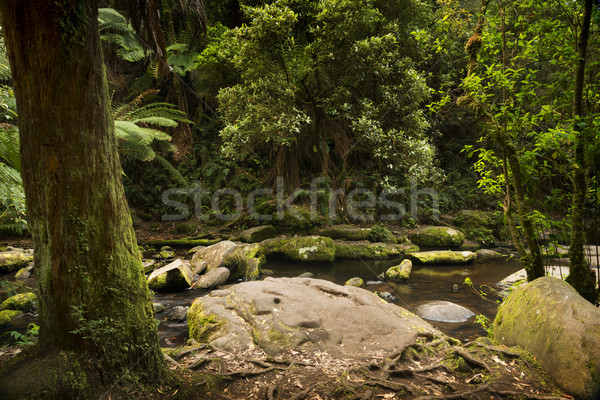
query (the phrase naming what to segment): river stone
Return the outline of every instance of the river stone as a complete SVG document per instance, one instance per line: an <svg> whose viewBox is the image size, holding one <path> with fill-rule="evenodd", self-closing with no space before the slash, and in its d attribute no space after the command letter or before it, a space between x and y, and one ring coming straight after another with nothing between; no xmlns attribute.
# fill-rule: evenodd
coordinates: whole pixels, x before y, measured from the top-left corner
<svg viewBox="0 0 600 400"><path fill-rule="evenodd" d="M415 244L421 247L457 248L461 246L465 239L465 235L456 229L450 227L436 226L427 227L421 228L409 235L410 240Z"/></svg>
<svg viewBox="0 0 600 400"><path fill-rule="evenodd" d="M210 246L208 246L197 251L193 256L191 262L194 271L202 260L207 262L206 270L211 270L223 266L223 262L227 255L233 252L237 246L233 241L225 240Z"/></svg>
<svg viewBox="0 0 600 400"><path fill-rule="evenodd" d="M257 280L260 274L260 268L266 263L266 257L262 254L260 245L255 243L256 244L242 244L238 246L231 252L226 255L223 261L222 266L229 269L231 273L230 279Z"/></svg>
<svg viewBox="0 0 600 400"><path fill-rule="evenodd" d="M476 254L476 260L478 261L494 259L501 259L507 257L504 255L496 251L488 249L480 249L475 252Z"/></svg>
<svg viewBox="0 0 600 400"><path fill-rule="evenodd" d="M417 263L424 265L456 265L472 263L476 257L475 253L468 251L460 251L456 252L452 251L428 251L424 252L407 253L406 257Z"/></svg>
<svg viewBox="0 0 600 400"><path fill-rule="evenodd" d="M24 267L24 268L19 269L17 273L15 275L15 279L24 280L28 279L31 277L31 273L29 269Z"/></svg>
<svg viewBox="0 0 600 400"><path fill-rule="evenodd" d="M257 243L267 239L276 237L277 233L273 226L269 225L260 226L251 228L244 231L239 234L239 237L242 242L249 243Z"/></svg>
<svg viewBox="0 0 600 400"><path fill-rule="evenodd" d="M187 313L189 309L189 307L178 306L174 306L167 314L167 318L170 320L175 321L185 321L187 318Z"/></svg>
<svg viewBox="0 0 600 400"><path fill-rule="evenodd" d="M337 240L334 242L335 254L335 259L356 259L360 260L371 259L383 259L402 255L407 252L412 252L419 251L418 246L408 243L398 244L378 242L372 243L366 240L362 241L341 241Z"/></svg>
<svg viewBox="0 0 600 400"><path fill-rule="evenodd" d="M405 259L398 265L389 268L385 273L385 279L392 281L405 281L409 278L412 268L412 263L410 259Z"/></svg>
<svg viewBox="0 0 600 400"><path fill-rule="evenodd" d="M471 310L457 304L446 301L433 301L417 306L415 310L416 314L425 319L430 320L444 322L465 322L470 318L475 315Z"/></svg>
<svg viewBox="0 0 600 400"><path fill-rule="evenodd" d="M169 292L180 291L190 287L192 284L192 271L190 270L189 263L180 259L178 259L163 267L155 270L147 278L150 289L159 292Z"/></svg>
<svg viewBox="0 0 600 400"><path fill-rule="evenodd" d="M509 346L518 345L533 354L542 366L561 388L577 398L586 399L595 399L600 390L600 310L580 296L567 282L551 277L542 277L519 287L504 300L492 325L494 337L498 342Z"/></svg>
<svg viewBox="0 0 600 400"><path fill-rule="evenodd" d="M1 311L0 312L0 327L2 327L10 324L11 321L23 315L23 312L19 310L3 310Z"/></svg>
<svg viewBox="0 0 600 400"><path fill-rule="evenodd" d="M364 281L362 278L358 277L355 277L350 279L345 282L345 285L357 287L360 287L364 286Z"/></svg>
<svg viewBox="0 0 600 400"><path fill-rule="evenodd" d="M5 310L12 310L27 311L31 309L37 301L37 297L35 293L31 292L27 292L14 295L10 297L0 304L0 311Z"/></svg>
<svg viewBox="0 0 600 400"><path fill-rule="evenodd" d="M154 269L157 263L156 262L154 259L150 259L146 260L143 260L142 265L144 274L148 274L152 272Z"/></svg>
<svg viewBox="0 0 600 400"><path fill-rule="evenodd" d="M243 282L196 299L188 312L188 325L191 338L228 351L241 351L258 347L270 354L275 355L289 350L326 352L332 355L358 357L364 356L379 357L401 350L414 343L421 335L444 335L429 324L403 308L383 301L370 291L350 286L340 286L324 280L305 278L267 278L263 281Z"/></svg>
<svg viewBox="0 0 600 400"><path fill-rule="evenodd" d="M332 238L317 236L305 236L307 237L287 238L282 238L268 239L260 243L267 258L271 256L286 258L293 261L308 262L332 262L335 258L336 251Z"/></svg>
<svg viewBox="0 0 600 400"><path fill-rule="evenodd" d="M218 286L222 285L227 282L230 275L229 269L224 267L219 267L209 271L203 275L193 284L192 288L197 289L211 289Z"/></svg>
<svg viewBox="0 0 600 400"><path fill-rule="evenodd" d="M319 234L323 236L329 237L333 239L339 239L351 241L369 240L371 233L371 228L363 228L351 226L334 226L332 227L327 227L320 230Z"/></svg>
<svg viewBox="0 0 600 400"><path fill-rule="evenodd" d="M16 250L10 250L8 251L0 252L0 273L6 273L16 271L23 267L26 267L33 259L33 255L24 251Z"/></svg>

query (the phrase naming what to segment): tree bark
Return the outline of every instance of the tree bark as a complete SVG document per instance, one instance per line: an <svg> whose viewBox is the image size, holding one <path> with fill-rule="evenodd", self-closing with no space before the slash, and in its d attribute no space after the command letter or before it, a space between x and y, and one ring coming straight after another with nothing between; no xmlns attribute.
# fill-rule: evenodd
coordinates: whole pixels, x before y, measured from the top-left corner
<svg viewBox="0 0 600 400"><path fill-rule="evenodd" d="M594 303L598 301L598 292L596 288L595 281L590 274L584 252L585 237L584 222L585 203L587 196L587 187L584 148L586 135L585 128L574 126L577 133L574 158L575 163L573 177L572 218L572 233L569 253L570 259L570 274L567 280L583 297ZM577 45L578 56L575 77L573 100L573 116L576 123L582 121L585 115L583 105L583 92L585 81L585 76L587 49L589 39L593 0L585 0L582 25Z"/></svg>
<svg viewBox="0 0 600 400"><path fill-rule="evenodd" d="M9 54L19 115L23 181L26 194L29 222L35 250L35 272L39 291L40 345L83 357L96 367L106 384L127 372L148 383L161 377L167 372L159 346L150 293L144 276L121 179L122 174L109 104L107 87L97 26L97 1L71 0L1 0L0 5L4 35Z"/></svg>

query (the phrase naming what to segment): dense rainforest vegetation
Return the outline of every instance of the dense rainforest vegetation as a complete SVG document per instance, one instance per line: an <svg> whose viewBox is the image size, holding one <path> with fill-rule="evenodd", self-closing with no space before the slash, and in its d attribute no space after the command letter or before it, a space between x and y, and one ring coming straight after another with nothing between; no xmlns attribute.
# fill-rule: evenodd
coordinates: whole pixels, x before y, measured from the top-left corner
<svg viewBox="0 0 600 400"><path fill-rule="evenodd" d="M130 373L144 382L164 377L164 366L156 340L148 291L138 260L133 226L158 226L168 219L175 235L191 236L208 227L237 230L261 224L260 217L282 212L280 201L317 209L300 228L338 224L380 224L406 227L440 223L440 218L464 209L496 212L532 281L544 274L540 241L570 245L571 275L569 282L591 303L599 300L595 281L590 277L584 254L585 244L600 244L600 11L595 1L415 0L231 0L91 1L42 1L31 7L12 0L1 4L0 84L0 232L32 236L36 249L36 277L41 284L41 329L53 333L39 339L58 348L85 352L97 358L99 371L112 371L101 379L122 374L129 360L141 360ZM118 292L131 293L127 301L107 303L104 298ZM357 214L348 203L350 197L368 211Z"/></svg>

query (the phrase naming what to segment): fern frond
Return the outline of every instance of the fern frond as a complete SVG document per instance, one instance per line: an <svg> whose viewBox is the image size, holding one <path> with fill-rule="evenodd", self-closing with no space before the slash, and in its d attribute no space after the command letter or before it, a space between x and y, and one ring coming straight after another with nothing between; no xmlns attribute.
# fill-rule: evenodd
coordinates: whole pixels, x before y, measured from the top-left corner
<svg viewBox="0 0 600 400"><path fill-rule="evenodd" d="M189 184L183 175L167 160L163 157L157 154L154 159L163 166L166 170L170 172L173 177L176 178L180 185L182 185L185 187L189 186Z"/></svg>
<svg viewBox="0 0 600 400"><path fill-rule="evenodd" d="M17 128L14 126L9 126L13 129L3 130L0 129L0 159L4 160L7 163L18 172L21 168L21 160L19 150L19 136Z"/></svg>
<svg viewBox="0 0 600 400"><path fill-rule="evenodd" d="M179 124L177 122L170 118L161 117L157 116L151 116L147 117L134 119L131 122L138 124L138 123L151 125L155 125L163 127L175 127Z"/></svg>

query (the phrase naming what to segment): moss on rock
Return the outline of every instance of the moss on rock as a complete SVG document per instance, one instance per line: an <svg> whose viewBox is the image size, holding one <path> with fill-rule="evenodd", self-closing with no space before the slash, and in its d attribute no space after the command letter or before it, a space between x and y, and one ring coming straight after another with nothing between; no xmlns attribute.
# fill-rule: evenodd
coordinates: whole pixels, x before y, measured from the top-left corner
<svg viewBox="0 0 600 400"><path fill-rule="evenodd" d="M239 234L239 238L242 242L249 243L256 243L277 236L276 230L270 225L265 225L248 229L244 231Z"/></svg>
<svg viewBox="0 0 600 400"><path fill-rule="evenodd" d="M398 265L394 266L390 268L385 272L385 276L388 280L397 282L406 281L410 276L412 268L412 263L410 259L405 259Z"/></svg>
<svg viewBox="0 0 600 400"><path fill-rule="evenodd" d="M9 325L12 320L21 316L23 313L22 311L18 310L5 309L5 310L0 311L0 326L2 326Z"/></svg>
<svg viewBox="0 0 600 400"><path fill-rule="evenodd" d="M192 285L192 273L187 262L186 262L179 259L167 265L152 272L148 277L148 284L151 289L158 292L168 292L184 290Z"/></svg>
<svg viewBox="0 0 600 400"><path fill-rule="evenodd" d="M29 263L33 261L33 255L24 253L20 251L11 250L9 251L0 252L0 273L6 273L16 271L23 267L26 267Z"/></svg>
<svg viewBox="0 0 600 400"><path fill-rule="evenodd" d="M351 226L332 226L334 227L329 227L319 230L319 235L325 236L334 239L338 239L352 241L356 241L369 240L371 233L371 228L363 228Z"/></svg>
<svg viewBox="0 0 600 400"><path fill-rule="evenodd" d="M407 253L405 256L414 262L425 265L455 265L472 263L476 258L476 254L469 251L461 251L457 252L451 251L429 251L425 252L421 252Z"/></svg>
<svg viewBox="0 0 600 400"><path fill-rule="evenodd" d="M12 310L27 311L31 309L37 301L37 297L35 293L31 292L21 293L10 297L0 304L0 311L5 310Z"/></svg>
<svg viewBox="0 0 600 400"><path fill-rule="evenodd" d="M214 314L208 313L203 309L201 302L194 302L188 311L188 316L187 320L190 339L191 338L201 343L209 343L212 337L219 333L223 326L225 325L226 321L219 318Z"/></svg>
<svg viewBox="0 0 600 400"><path fill-rule="evenodd" d="M533 354L542 366L561 388L577 398L592 399L600 389L600 314L600 310L580 296L569 284L559 279L548 277L542 277L519 287L509 295L500 308L492 326L494 337L498 342L510 346L518 345Z"/></svg>
<svg viewBox="0 0 600 400"><path fill-rule="evenodd" d="M465 239L465 236L462 232L450 227L434 226L430 226L419 229L409 235L410 240L419 246L424 247L451 248L457 248L461 246Z"/></svg>
<svg viewBox="0 0 600 400"><path fill-rule="evenodd" d="M269 239L261 243L265 257L282 257L293 261L310 262L317 262L319 261L332 262L335 258L336 251L333 240L330 238L318 236L307 236L309 237L289 238L285 238Z"/></svg>

